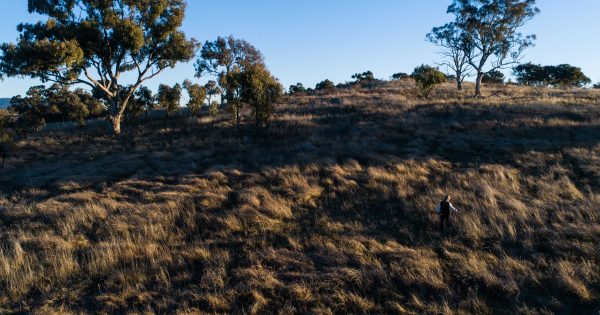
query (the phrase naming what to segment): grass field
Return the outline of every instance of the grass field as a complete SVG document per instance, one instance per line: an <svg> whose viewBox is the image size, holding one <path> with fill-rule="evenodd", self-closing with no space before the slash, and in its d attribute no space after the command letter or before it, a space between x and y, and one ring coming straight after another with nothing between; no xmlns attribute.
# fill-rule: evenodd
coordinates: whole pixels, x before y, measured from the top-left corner
<svg viewBox="0 0 600 315"><path fill-rule="evenodd" d="M483 98L462 98L448 83L426 100L417 98L411 83L396 82L369 88L355 88L312 96L292 96L278 108L270 128L257 137L249 121L239 137L227 117L154 121L126 128L122 137L111 137L102 129L45 132L19 142L0 175L0 313L100 313L375 314L597 314L600 303L600 93L588 90L567 91L518 87L488 87ZM454 228L442 234L438 231L433 209L445 194L450 194L461 213L451 218Z"/></svg>

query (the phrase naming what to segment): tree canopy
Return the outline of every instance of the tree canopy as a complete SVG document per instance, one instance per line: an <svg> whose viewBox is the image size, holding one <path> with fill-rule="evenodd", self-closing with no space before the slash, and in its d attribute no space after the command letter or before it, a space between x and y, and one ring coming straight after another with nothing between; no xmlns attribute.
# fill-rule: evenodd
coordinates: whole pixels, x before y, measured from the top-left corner
<svg viewBox="0 0 600 315"><path fill-rule="evenodd" d="M566 87L582 87L592 82L582 71L581 68L567 64L563 64L555 66L550 65L544 66L530 63L518 65L513 69L513 73L516 78L517 83L526 85L541 86Z"/></svg>
<svg viewBox="0 0 600 315"><path fill-rule="evenodd" d="M121 132L120 122L129 100L136 90L143 82L156 76L166 68L174 67L177 62L190 60L194 57L196 44L194 40L188 40L180 29L183 21L186 4L184 0L31 0L28 3L28 12L46 16L47 20L32 24L26 23L18 25L18 30L21 34L17 43L5 43L0 46L0 72L10 76L27 76L64 84L83 84L103 92L111 102L110 116L115 134ZM134 81L123 94L120 82L123 74L132 71L135 75Z"/></svg>
<svg viewBox="0 0 600 315"><path fill-rule="evenodd" d="M494 84L503 84L505 79L505 75L500 71L496 70L493 70L488 72L483 75L482 80L483 83Z"/></svg>
<svg viewBox="0 0 600 315"><path fill-rule="evenodd" d="M288 90L290 94L305 93L307 90L302 83L296 83L298 84L291 85Z"/></svg>
<svg viewBox="0 0 600 315"><path fill-rule="evenodd" d="M283 88L276 78L273 77L266 67L262 64L257 64L247 69L242 75L241 78L242 91L241 95L243 101L247 103L252 107L255 118L255 123L257 132L264 126L268 125L268 121L273 111L274 104L279 100L283 92Z"/></svg>
<svg viewBox="0 0 600 315"><path fill-rule="evenodd" d="M159 104L165 111L165 115L168 119L170 113L174 112L180 109L180 102L182 90L180 85L176 84L172 87L164 84L160 84L157 97Z"/></svg>
<svg viewBox="0 0 600 315"><path fill-rule="evenodd" d="M351 76L354 80L355 78L355 82L358 83L365 81L372 81L375 79L372 71L366 71L362 73L357 73Z"/></svg>
<svg viewBox="0 0 600 315"><path fill-rule="evenodd" d="M440 84L446 82L446 78L445 74L440 71L436 68L426 65L422 65L414 69L412 76L415 80L417 86L424 97L428 98L431 92Z"/></svg>
<svg viewBox="0 0 600 315"><path fill-rule="evenodd" d="M225 99L237 125L238 133L240 130L240 114L242 105L241 98L241 87L240 76L249 68L259 64L264 64L263 57L259 50L246 41L240 39L236 39L230 36L226 38L219 37L214 41L207 41L203 46L200 53L200 57L196 63L196 77L203 77L206 75L211 75L217 78Z"/></svg>
<svg viewBox="0 0 600 315"><path fill-rule="evenodd" d="M202 86L196 83L193 83L189 80L185 80L183 83L183 88L187 91L189 98L187 105L191 115L196 116L199 114L201 109L204 104L204 100L206 99L206 89Z"/></svg>
<svg viewBox="0 0 600 315"><path fill-rule="evenodd" d="M331 90L335 89L335 85L331 80L327 79L323 81L318 83L317 84L315 88L317 90Z"/></svg>
<svg viewBox="0 0 600 315"><path fill-rule="evenodd" d="M31 87L24 97L19 95L11 98L10 109L19 114L19 122L22 127L26 129L38 130L47 123L56 122L72 121L79 125L84 125L86 119L97 117L104 114L105 108L103 104L89 93L81 89L77 89L73 92L66 87L54 84L48 88L42 85Z"/></svg>
<svg viewBox="0 0 600 315"><path fill-rule="evenodd" d="M410 78L410 75L406 73L400 72L392 75L392 79L395 80L402 80Z"/></svg>
<svg viewBox="0 0 600 315"><path fill-rule="evenodd" d="M541 11L535 6L536 0L454 0L447 12L456 16L453 24L458 35L469 65L476 71L476 95L480 95L483 76L488 72L506 67L508 65L518 63L524 50L533 45L536 35L524 35L518 31L523 26Z"/></svg>

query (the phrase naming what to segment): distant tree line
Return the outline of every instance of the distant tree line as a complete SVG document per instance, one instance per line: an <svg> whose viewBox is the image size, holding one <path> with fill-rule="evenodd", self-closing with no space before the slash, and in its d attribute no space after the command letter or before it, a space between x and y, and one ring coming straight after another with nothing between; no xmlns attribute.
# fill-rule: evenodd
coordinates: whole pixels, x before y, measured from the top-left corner
<svg viewBox="0 0 600 315"><path fill-rule="evenodd" d="M34 86L29 89L24 97L20 96L16 96L11 99L9 109L19 114L19 124L30 127L33 129L39 129L47 123L58 122L72 121L79 125L84 125L87 119L100 117L106 114L107 107L90 93L82 89L78 89L71 91L66 87L55 84L47 88L40 86Z"/></svg>
<svg viewBox="0 0 600 315"><path fill-rule="evenodd" d="M529 63L516 66L513 70L513 74L516 78L517 83L525 85L540 86L563 87L582 87L591 83L591 80L582 72L581 68L575 67L567 64L563 64L555 66L545 66Z"/></svg>
<svg viewBox="0 0 600 315"><path fill-rule="evenodd" d="M158 106L164 109L166 118L179 108L183 92L188 94L187 108L192 116L198 116L206 106L209 114L216 115L221 107L226 107L238 131L246 108L251 111L257 131L268 126L275 105L280 99L283 89L277 79L270 73L259 50L244 40L227 37L199 44L196 40L187 38L181 30L186 8L185 0L164 0L160 5L148 5L143 1L109 0L99 2L95 0L72 0L68 1L29 1L29 11L46 18L36 24L25 23L18 26L20 37L16 43L0 44L0 77L29 77L56 84L49 87L32 87L24 97L14 97L10 109L19 114L19 122L39 129L44 123L70 120L81 126L89 118L106 117L111 123L113 133L120 134L122 120L130 121ZM400 72L393 75L392 80L413 79L422 96L427 98L438 85L452 78L460 91L466 77L475 76L475 96L481 95L481 84L501 84L506 80L501 70L512 68L518 84L561 87L582 87L592 83L579 68L568 65L548 66L521 64L523 52L534 44L536 35L522 35L520 30L540 12L534 0L453 0L447 10L454 20L431 30L426 39L441 48L442 62L437 65L448 68L452 73L445 75L437 67L424 65L418 67L410 74ZM212 79L202 86L189 80L170 86L161 84L156 95L142 84L179 63L195 60L196 77ZM306 88L300 83L290 86L289 94L310 93L360 85L371 87L378 82L371 70L352 74L353 81L337 84L328 79L320 82L314 88ZM122 78L134 77L130 85L122 85ZM88 88L71 90L73 86Z"/></svg>

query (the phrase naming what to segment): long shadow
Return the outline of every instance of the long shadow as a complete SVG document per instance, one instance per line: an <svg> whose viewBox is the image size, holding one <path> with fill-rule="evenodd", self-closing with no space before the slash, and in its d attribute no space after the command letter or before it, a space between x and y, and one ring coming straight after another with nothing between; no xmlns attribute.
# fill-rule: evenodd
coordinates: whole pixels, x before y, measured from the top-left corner
<svg viewBox="0 0 600 315"><path fill-rule="evenodd" d="M294 122L273 122L269 129L257 135L249 122L239 136L231 125L190 122L184 119L176 119L165 122L153 122L137 128L132 128L119 138L102 135L98 132L76 131L72 134L50 133L36 140L37 144L21 147L12 154L20 159L0 172L0 191L7 193L17 192L26 188L59 189L105 185L133 176L149 178L203 172L211 168L233 168L248 172L291 165L326 164L355 160L366 166L378 166L406 159L440 159L464 166L487 163L520 166L517 157L528 152L551 153L564 152L571 148L591 149L599 143L600 111L590 106L461 106L423 105L389 114L367 106L324 105L317 108L298 108L296 114L311 114L313 118Z"/></svg>

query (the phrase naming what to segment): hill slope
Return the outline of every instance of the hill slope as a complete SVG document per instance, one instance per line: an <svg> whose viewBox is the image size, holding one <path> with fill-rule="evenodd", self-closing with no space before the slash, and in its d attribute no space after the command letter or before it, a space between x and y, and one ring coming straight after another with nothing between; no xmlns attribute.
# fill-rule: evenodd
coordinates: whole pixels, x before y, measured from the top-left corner
<svg viewBox="0 0 600 315"><path fill-rule="evenodd" d="M535 91L507 90L507 96L473 100L455 97L449 86L428 103L416 99L408 87L388 86L373 90L350 90L331 95L295 97L279 109L269 131L255 138L250 123L240 139L228 121L207 119L155 122L127 130L121 139L105 136L101 130L43 134L20 142L0 178L5 195L1 197L0 308L3 312L124 312L129 311L231 313L379 313L482 314L594 313L600 301L600 214L600 162L598 94L534 95ZM452 218L453 228L442 234L437 229L432 207L448 192L461 212Z"/></svg>

